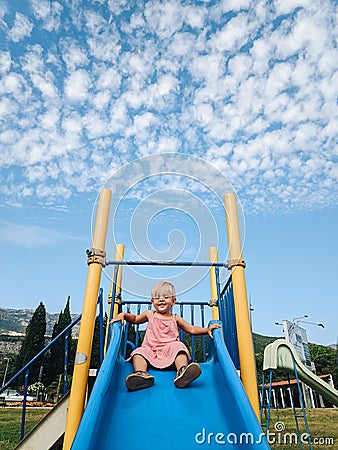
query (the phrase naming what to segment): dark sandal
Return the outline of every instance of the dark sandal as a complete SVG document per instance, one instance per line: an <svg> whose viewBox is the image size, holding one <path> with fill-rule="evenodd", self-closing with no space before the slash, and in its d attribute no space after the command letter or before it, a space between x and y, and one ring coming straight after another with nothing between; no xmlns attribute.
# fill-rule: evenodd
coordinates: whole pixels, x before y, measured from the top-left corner
<svg viewBox="0 0 338 450"><path fill-rule="evenodd" d="M183 388L185 387L191 382L199 377L201 373L201 369L199 365L198 364L193 362L187 366L184 366L180 368L177 372L176 379L175 377L174 383L177 388Z"/></svg>
<svg viewBox="0 0 338 450"><path fill-rule="evenodd" d="M147 372L143 371L138 371L136 372L131 374L127 376L126 381L126 385L128 389L128 390L133 391L148 388L154 385L154 377Z"/></svg>

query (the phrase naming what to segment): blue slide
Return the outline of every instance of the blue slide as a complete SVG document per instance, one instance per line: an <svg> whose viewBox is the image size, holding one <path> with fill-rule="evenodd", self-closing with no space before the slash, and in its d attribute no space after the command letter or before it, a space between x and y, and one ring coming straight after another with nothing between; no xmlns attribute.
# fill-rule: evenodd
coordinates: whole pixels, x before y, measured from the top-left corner
<svg viewBox="0 0 338 450"><path fill-rule="evenodd" d="M221 448L225 445L235 449L251 448L258 449L266 449L270 448L250 404L223 340L221 329L214 329L214 339L209 341L209 360L201 364L202 375L185 389L177 389L173 383L175 371L149 370L155 377L155 383L152 388L128 393L125 383L125 378L132 370L132 364L124 360L122 356L123 344L121 323L114 323L112 339L91 394L72 446L72 450L124 449L129 450L184 450L204 448L210 449Z"/></svg>

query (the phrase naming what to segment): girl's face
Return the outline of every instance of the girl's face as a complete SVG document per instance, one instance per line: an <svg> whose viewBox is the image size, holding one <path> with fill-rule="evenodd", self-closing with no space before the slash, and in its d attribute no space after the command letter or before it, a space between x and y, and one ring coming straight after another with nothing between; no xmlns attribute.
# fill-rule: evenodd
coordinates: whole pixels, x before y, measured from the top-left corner
<svg viewBox="0 0 338 450"><path fill-rule="evenodd" d="M170 310L175 303L176 302L176 298L175 297L168 294L163 294L155 296L151 299L152 303L157 313L162 314L167 314L171 311Z"/></svg>

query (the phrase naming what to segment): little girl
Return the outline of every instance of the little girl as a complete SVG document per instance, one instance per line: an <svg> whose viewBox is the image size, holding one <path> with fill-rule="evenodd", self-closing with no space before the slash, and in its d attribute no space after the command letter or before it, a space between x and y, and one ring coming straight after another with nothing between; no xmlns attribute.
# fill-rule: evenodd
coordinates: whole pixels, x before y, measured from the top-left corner
<svg viewBox="0 0 338 450"><path fill-rule="evenodd" d="M121 321L123 326L125 319L128 323L135 324L141 324L149 321L142 346L134 350L129 358L133 360L134 373L130 374L126 379L126 385L128 389L132 391L151 387L154 383L154 377L147 372L148 364L156 368L163 369L169 367L175 362L177 373L174 382L176 387L183 388L201 375L201 367L195 362L188 364L190 357L188 349L179 339L179 334L178 327L189 334L198 335L208 334L212 338L212 330L216 328L220 328L220 325L214 324L206 328L191 325L184 320L179 316L170 312L176 301L175 287L170 283L163 281L155 284L152 289L151 296L151 301L155 310L148 310L136 316L128 313L119 313L110 323Z"/></svg>

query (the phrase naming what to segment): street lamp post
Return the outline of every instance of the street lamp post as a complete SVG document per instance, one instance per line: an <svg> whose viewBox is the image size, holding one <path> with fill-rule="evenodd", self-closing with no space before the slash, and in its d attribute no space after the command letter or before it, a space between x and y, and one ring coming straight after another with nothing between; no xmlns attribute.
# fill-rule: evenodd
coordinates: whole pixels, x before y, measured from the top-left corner
<svg viewBox="0 0 338 450"><path fill-rule="evenodd" d="M5 371L3 379L2 386L6 385L5 384L7 374L9 362L10 360L10 358L6 357L5 356L4 360L7 360Z"/></svg>
<svg viewBox="0 0 338 450"><path fill-rule="evenodd" d="M296 322L297 326L299 322L300 323L303 323L315 325L320 327L325 328L325 325L322 323L317 323L308 321L298 320Z"/></svg>
<svg viewBox="0 0 338 450"><path fill-rule="evenodd" d="M293 320L291 321L297 324L300 319L307 318L308 318L308 316L306 313L305 315L291 319Z"/></svg>
<svg viewBox="0 0 338 450"><path fill-rule="evenodd" d="M301 323L309 324L325 328L325 325L322 323L317 323L301 319L309 317L306 313L305 315L298 317L292 319L292 322L297 326ZM284 323L288 321L283 320L283 322L275 322L275 325L279 326L283 326L284 330L284 332L285 334L285 330Z"/></svg>
<svg viewBox="0 0 338 450"><path fill-rule="evenodd" d="M325 325L322 323L317 323L309 321L303 320L301 319L306 318L310 317L309 316L305 314L305 315L298 317L292 319L292 322L296 325L298 325L300 323L304 323L313 325L325 328ZM273 323L278 326L282 326L283 324L283 322L279 322L277 321Z"/></svg>

